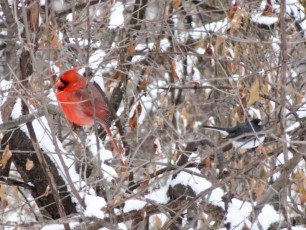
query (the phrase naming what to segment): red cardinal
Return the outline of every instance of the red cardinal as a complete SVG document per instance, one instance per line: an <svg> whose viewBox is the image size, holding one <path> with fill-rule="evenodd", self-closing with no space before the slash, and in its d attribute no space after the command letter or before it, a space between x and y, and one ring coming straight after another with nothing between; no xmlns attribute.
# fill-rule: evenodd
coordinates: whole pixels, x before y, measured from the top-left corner
<svg viewBox="0 0 306 230"><path fill-rule="evenodd" d="M82 76L78 73L76 69L72 69L63 73L60 78L55 84L57 88L56 93L58 100L65 115L69 121L79 126L91 127L94 123L94 118L103 128L107 134L110 138L115 151L120 158L121 153L117 145L112 136L109 126L112 120L112 114L103 94L95 87L93 83L87 83L86 78Z"/></svg>

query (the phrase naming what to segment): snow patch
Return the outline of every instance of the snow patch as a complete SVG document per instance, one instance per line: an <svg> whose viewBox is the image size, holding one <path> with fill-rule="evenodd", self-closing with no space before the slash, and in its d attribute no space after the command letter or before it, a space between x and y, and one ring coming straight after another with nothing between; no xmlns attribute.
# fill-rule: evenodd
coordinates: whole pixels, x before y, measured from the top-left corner
<svg viewBox="0 0 306 230"><path fill-rule="evenodd" d="M89 67L95 70L98 69L99 66L103 60L106 54L105 52L99 49L97 50L90 56L89 61ZM95 75L96 77L96 74Z"/></svg>
<svg viewBox="0 0 306 230"><path fill-rule="evenodd" d="M141 210L147 203L144 201L142 201L134 199L131 199L127 201L126 200L125 205L123 211L125 213L129 212L133 210Z"/></svg>
<svg viewBox="0 0 306 230"><path fill-rule="evenodd" d="M65 230L64 225L62 224L53 224L51 225L47 225L43 226L40 230ZM69 222L69 225L72 230L75 227L79 226L80 223L78 222Z"/></svg>
<svg viewBox="0 0 306 230"><path fill-rule="evenodd" d="M297 114L299 118L303 118L306 117L306 102L304 102L297 111Z"/></svg>
<svg viewBox="0 0 306 230"><path fill-rule="evenodd" d="M167 204L169 202L169 198L167 194L169 187L169 185L164 185L166 186L162 186L160 189L156 189L154 190L149 194L145 196L148 199L153 200L160 204Z"/></svg>
<svg viewBox="0 0 306 230"><path fill-rule="evenodd" d="M190 187L195 193L197 195L201 192L211 187L212 185L209 181L202 177L197 176L192 174L193 173L189 173L182 171L177 176L170 184L170 186L174 187L175 185L180 184L187 186L191 186ZM222 200L222 197L224 194L223 190L219 188L215 188L207 197L209 202L210 202L222 208L224 208L224 204ZM188 168L189 171L200 174L201 172L196 168Z"/></svg>
<svg viewBox="0 0 306 230"><path fill-rule="evenodd" d="M123 12L124 8L122 2L116 2L112 8L111 9L111 14L109 24L109 29L115 29L124 25L124 19Z"/></svg>
<svg viewBox="0 0 306 230"><path fill-rule="evenodd" d="M226 215L226 222L229 223L230 223L230 229L240 230L243 229L244 225L247 225L249 228L251 224L249 220L248 221L248 216L249 216L252 210L252 206L249 202L245 202L234 198L231 203L229 203L228 211Z"/></svg>
<svg viewBox="0 0 306 230"><path fill-rule="evenodd" d="M104 213L101 209L106 206L106 202L105 202L104 198L96 196L86 194L85 197L85 199L86 209L84 213L86 215L84 216L95 217L102 219L104 218Z"/></svg>
<svg viewBox="0 0 306 230"><path fill-rule="evenodd" d="M251 16L251 20L255 23L263 25L265 25L269 26L274 24L277 23L279 18L278 17L262 16L262 13L256 13L258 14L254 14Z"/></svg>
<svg viewBox="0 0 306 230"><path fill-rule="evenodd" d="M258 221L263 228L264 229L268 229L272 223L276 223L281 221L281 217L280 216L273 207L274 206L269 205L265 205L262 210L258 217ZM255 223L256 227L258 226ZM253 227L252 225L252 229L254 229Z"/></svg>

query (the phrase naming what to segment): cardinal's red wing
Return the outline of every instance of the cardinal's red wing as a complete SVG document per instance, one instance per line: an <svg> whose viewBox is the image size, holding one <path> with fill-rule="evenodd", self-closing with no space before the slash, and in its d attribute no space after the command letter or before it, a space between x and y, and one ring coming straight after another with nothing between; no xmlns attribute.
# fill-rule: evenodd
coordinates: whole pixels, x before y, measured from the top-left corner
<svg viewBox="0 0 306 230"><path fill-rule="evenodd" d="M97 119L98 122L102 122L107 125L109 126L112 120L112 114L108 104L106 100L104 97L94 85L90 84L89 84L88 88L84 89L81 89L76 91L76 95L84 100L84 103L82 103L83 110L86 115ZM94 110L95 112L95 117L94 114Z"/></svg>

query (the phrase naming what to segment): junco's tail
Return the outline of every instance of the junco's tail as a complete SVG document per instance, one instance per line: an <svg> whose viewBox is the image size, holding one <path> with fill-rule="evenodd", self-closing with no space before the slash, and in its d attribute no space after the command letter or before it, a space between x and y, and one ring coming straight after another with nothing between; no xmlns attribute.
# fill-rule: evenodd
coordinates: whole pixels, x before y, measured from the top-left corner
<svg viewBox="0 0 306 230"><path fill-rule="evenodd" d="M223 134L223 135L227 135L230 133L226 130L229 130L227 128L215 127L204 125L200 126L203 128L217 131Z"/></svg>

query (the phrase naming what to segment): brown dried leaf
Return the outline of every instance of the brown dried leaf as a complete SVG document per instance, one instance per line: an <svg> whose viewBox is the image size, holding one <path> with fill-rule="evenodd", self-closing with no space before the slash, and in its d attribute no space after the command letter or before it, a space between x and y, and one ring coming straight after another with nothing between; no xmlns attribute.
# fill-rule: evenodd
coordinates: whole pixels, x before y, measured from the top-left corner
<svg viewBox="0 0 306 230"><path fill-rule="evenodd" d="M172 104L166 113L166 116L170 119L168 120L172 121L176 106L175 104Z"/></svg>
<svg viewBox="0 0 306 230"><path fill-rule="evenodd" d="M261 179L265 179L267 176L267 172L264 166L265 165L260 164L259 167L259 178Z"/></svg>
<svg viewBox="0 0 306 230"><path fill-rule="evenodd" d="M304 8L305 10L306 8L306 0L302 0L300 1Z"/></svg>
<svg viewBox="0 0 306 230"><path fill-rule="evenodd" d="M145 169L144 173L146 177L145 181L141 183L139 187L142 189L145 189L149 186L151 177L150 176L150 175Z"/></svg>
<svg viewBox="0 0 306 230"><path fill-rule="evenodd" d="M296 191L299 193L303 193L306 192L306 176L303 170L299 169L298 170L294 175L293 179L294 179L297 185Z"/></svg>
<svg viewBox="0 0 306 230"><path fill-rule="evenodd" d="M306 201L306 192L303 193L299 195L299 196L301 204L304 205Z"/></svg>
<svg viewBox="0 0 306 230"><path fill-rule="evenodd" d="M45 190L44 195L46 197L49 195L50 187L49 185L48 185Z"/></svg>
<svg viewBox="0 0 306 230"><path fill-rule="evenodd" d="M261 92L265 95L269 96L270 94L267 84L263 83L262 85L261 83Z"/></svg>
<svg viewBox="0 0 306 230"><path fill-rule="evenodd" d="M136 45L134 39L131 39L129 43L129 45L127 49L127 54L129 55L133 53L135 53L135 49Z"/></svg>
<svg viewBox="0 0 306 230"><path fill-rule="evenodd" d="M130 118L129 123L130 128L134 131L138 126L138 119L142 112L142 107L140 103L139 102L136 108L132 117Z"/></svg>
<svg viewBox="0 0 306 230"><path fill-rule="evenodd" d="M249 100L247 104L247 108L248 107L252 106L255 102L259 101L260 97L259 96L259 81L257 78L253 83L250 90L250 96Z"/></svg>
<svg viewBox="0 0 306 230"><path fill-rule="evenodd" d="M154 218L155 224L155 228L158 229L162 229L162 222L161 218L157 215L156 214Z"/></svg>
<svg viewBox="0 0 306 230"><path fill-rule="evenodd" d="M244 161L245 160L242 159L238 160L237 165L236 167L239 169L243 169L245 164L244 165ZM240 149L237 149L238 154L242 154L246 152L247 151L243 148L238 148Z"/></svg>
<svg viewBox="0 0 306 230"><path fill-rule="evenodd" d="M190 114L187 112L186 107L183 107L181 111L181 113L180 117L186 119L187 123L189 123L191 119Z"/></svg>
<svg viewBox="0 0 306 230"><path fill-rule="evenodd" d="M145 219L147 215L146 214L146 206L143 208L142 209L140 214L142 219L143 221Z"/></svg>
<svg viewBox="0 0 306 230"><path fill-rule="evenodd" d="M50 44L51 42L52 47L57 49L61 49L61 43L59 39L58 40L57 31L57 26L53 25L50 26L51 39Z"/></svg>
<svg viewBox="0 0 306 230"><path fill-rule="evenodd" d="M267 3L264 10L263 11L262 16L272 16L273 15L272 11L273 13L272 5Z"/></svg>
<svg viewBox="0 0 306 230"><path fill-rule="evenodd" d="M239 29L241 27L242 13L240 8L237 8L237 10L234 15L234 17L231 22L230 24L231 26L231 30L232 32Z"/></svg>
<svg viewBox="0 0 306 230"><path fill-rule="evenodd" d="M236 73L236 65L234 63L230 62L226 65L226 66L229 72L229 73L233 74Z"/></svg>
<svg viewBox="0 0 306 230"><path fill-rule="evenodd" d="M199 82L196 82L192 81L194 82L189 82L190 86L194 87L196 89L200 87L201 86Z"/></svg>
<svg viewBox="0 0 306 230"><path fill-rule="evenodd" d="M235 58L239 57L239 53L242 53L240 52L241 46L239 44L235 44L237 45L234 45L233 49L234 57ZM239 67L238 65L237 67Z"/></svg>
<svg viewBox="0 0 306 230"><path fill-rule="evenodd" d="M120 204L124 198L123 199L124 194L118 194L120 195L115 195L112 200L109 201L108 205L111 206L118 206L118 204ZM84 198L83 199L84 201Z"/></svg>
<svg viewBox="0 0 306 230"><path fill-rule="evenodd" d="M247 104L247 99L248 93L246 93L245 95L244 93L244 97L243 95L240 100L241 100L241 105L242 103L243 108L245 108ZM245 88L244 90L247 92L247 91Z"/></svg>
<svg viewBox="0 0 306 230"><path fill-rule="evenodd" d="M250 228L245 224L247 223L245 223L242 229L243 230L250 230Z"/></svg>
<svg viewBox="0 0 306 230"><path fill-rule="evenodd" d="M15 200L15 202L16 200L18 204L20 201L18 187L17 186L13 186L13 196Z"/></svg>
<svg viewBox="0 0 306 230"><path fill-rule="evenodd" d="M58 60L56 60L54 64L55 65L59 68L62 69L63 67L63 65L60 59ZM55 76L57 75L52 75Z"/></svg>
<svg viewBox="0 0 306 230"><path fill-rule="evenodd" d="M2 199L6 198L6 185L4 184L0 184L0 198Z"/></svg>
<svg viewBox="0 0 306 230"><path fill-rule="evenodd" d="M118 174L120 175L118 176L125 178L123 177L128 177L129 175L128 167L128 163L126 161L125 164L121 166Z"/></svg>
<svg viewBox="0 0 306 230"><path fill-rule="evenodd" d="M181 4L181 0L172 0L172 5L173 9L175 9L179 8Z"/></svg>
<svg viewBox="0 0 306 230"><path fill-rule="evenodd" d="M167 98L165 95L166 94L161 94L160 96L159 94L158 100L160 104L160 106L163 106Z"/></svg>
<svg viewBox="0 0 306 230"><path fill-rule="evenodd" d="M205 49L205 54L210 57L213 55L213 51L212 46L211 44L208 44L206 50Z"/></svg>
<svg viewBox="0 0 306 230"><path fill-rule="evenodd" d="M238 154L243 154L247 152L247 149L246 149L242 147L240 148L239 148L236 150ZM244 164L244 160L242 159L238 161L238 166L239 168L243 168Z"/></svg>
<svg viewBox="0 0 306 230"><path fill-rule="evenodd" d="M246 74L246 70L244 66L240 65L238 65L238 73L240 76L244 76Z"/></svg>
<svg viewBox="0 0 306 230"><path fill-rule="evenodd" d="M302 92L298 94L297 100L297 104L299 105L303 103L305 98L305 90L302 90Z"/></svg>
<svg viewBox="0 0 306 230"><path fill-rule="evenodd" d="M12 152L9 149L9 145L6 145L5 149L4 149L2 157L0 161L0 166L3 170L4 169L9 160L12 156Z"/></svg>
<svg viewBox="0 0 306 230"><path fill-rule="evenodd" d="M109 20L110 16L111 12L110 13L110 8L106 8L105 10L104 8L104 11L102 15L102 23L100 24L100 28L104 28L107 27L108 23L109 25L110 18Z"/></svg>
<svg viewBox="0 0 306 230"><path fill-rule="evenodd" d="M142 108L141 103L138 103L136 110L138 114L138 116L140 116L142 112Z"/></svg>
<svg viewBox="0 0 306 230"><path fill-rule="evenodd" d="M155 120L157 125L158 126L160 130L164 130L165 127L163 118L160 116L156 116Z"/></svg>
<svg viewBox="0 0 306 230"><path fill-rule="evenodd" d="M47 45L48 38L46 34L46 29L43 29L41 35L40 43L43 48L45 48Z"/></svg>
<svg viewBox="0 0 306 230"><path fill-rule="evenodd" d="M1 208L4 209L8 206L8 202L6 198L6 185L4 184L0 184L0 195L1 201L2 203Z"/></svg>
<svg viewBox="0 0 306 230"><path fill-rule="evenodd" d="M144 79L144 80L140 82L139 87L141 90L146 91L147 91L147 86L152 83L152 79L151 78L148 78Z"/></svg>
<svg viewBox="0 0 306 230"><path fill-rule="evenodd" d="M205 45L204 39L202 38L200 38L196 43L196 48L203 48Z"/></svg>
<svg viewBox="0 0 306 230"><path fill-rule="evenodd" d="M260 199L261 196L266 186L267 185L263 182L259 182L258 186L255 193L256 199L256 200Z"/></svg>
<svg viewBox="0 0 306 230"><path fill-rule="evenodd" d="M301 181L301 180L305 179L305 175L303 171L304 170L298 169L296 173L294 174L293 179L297 181Z"/></svg>
<svg viewBox="0 0 306 230"><path fill-rule="evenodd" d="M113 77L113 79L120 81L121 81L122 77L121 72L120 71L116 71Z"/></svg>
<svg viewBox="0 0 306 230"><path fill-rule="evenodd" d="M242 123L244 120L244 110L240 104L239 106L236 110L236 114L239 122Z"/></svg>
<svg viewBox="0 0 306 230"><path fill-rule="evenodd" d="M157 51L155 52L157 53L153 52L152 54L152 58L155 59L157 55L158 52L159 54L160 48L160 42L161 44L160 40L161 40L160 36L156 36L156 38L154 40L152 51Z"/></svg>
<svg viewBox="0 0 306 230"><path fill-rule="evenodd" d="M38 1L35 1L31 3L27 13L28 13L29 24L31 29L33 33L37 33L38 32L39 18L40 8L39 10L39 5Z"/></svg>
<svg viewBox="0 0 306 230"><path fill-rule="evenodd" d="M1 208L2 209L4 210L9 204L7 200L8 199L3 198L5 199L2 199L2 203Z"/></svg>
<svg viewBox="0 0 306 230"><path fill-rule="evenodd" d="M263 154L264 154L265 157L267 154L266 147L262 145L260 145L256 148L256 152Z"/></svg>
<svg viewBox="0 0 306 230"><path fill-rule="evenodd" d="M34 167L34 163L31 159L30 161L27 157L26 166L26 170L29 171Z"/></svg>
<svg viewBox="0 0 306 230"><path fill-rule="evenodd" d="M149 186L150 182L149 178L148 180L147 178L145 181L140 184L139 188L144 189L145 189Z"/></svg>
<svg viewBox="0 0 306 230"><path fill-rule="evenodd" d="M232 6L227 13L227 16L229 20L232 20L233 19L236 12L238 8L237 4L236 4L232 5Z"/></svg>
<svg viewBox="0 0 306 230"><path fill-rule="evenodd" d="M17 92L11 90L6 98L8 98L4 101L2 101L1 110L2 123L7 121L11 118L11 114L15 104L16 104L16 100Z"/></svg>
<svg viewBox="0 0 306 230"><path fill-rule="evenodd" d="M153 149L156 153L158 146L156 143L153 143Z"/></svg>
<svg viewBox="0 0 306 230"><path fill-rule="evenodd" d="M152 167L154 176L156 176L157 170L157 164L156 163L152 163Z"/></svg>
<svg viewBox="0 0 306 230"><path fill-rule="evenodd" d="M250 191L253 191L255 187L256 184L256 180L252 178L251 178L249 182Z"/></svg>
<svg viewBox="0 0 306 230"><path fill-rule="evenodd" d="M176 70L176 65L175 61L170 61L170 75L174 81L179 81L179 78L177 74L175 68Z"/></svg>
<svg viewBox="0 0 306 230"><path fill-rule="evenodd" d="M206 157L204 160L204 167L205 171L209 172L211 169L211 162L210 157Z"/></svg>
<svg viewBox="0 0 306 230"><path fill-rule="evenodd" d="M56 74L52 74L51 71L49 75L51 75L50 80L51 80L51 84L55 84L55 82L56 82L58 77L57 76ZM56 65L56 64L55 63L55 65Z"/></svg>
<svg viewBox="0 0 306 230"><path fill-rule="evenodd" d="M236 194L236 184L235 179L231 179L230 182L230 193L232 194Z"/></svg>
<svg viewBox="0 0 306 230"><path fill-rule="evenodd" d="M152 79L151 79L154 72L154 70L153 66L148 66L145 68L145 72L147 76L147 79L151 81L152 83Z"/></svg>
<svg viewBox="0 0 306 230"><path fill-rule="evenodd" d="M214 49L217 54L221 54L222 53L221 50L222 46L220 46L224 43L225 39L221 37L218 37L215 42L215 46Z"/></svg>
<svg viewBox="0 0 306 230"><path fill-rule="evenodd" d="M175 152L172 156L172 161L175 162L177 161L177 154Z"/></svg>
<svg viewBox="0 0 306 230"><path fill-rule="evenodd" d="M247 12L244 8L238 7L235 12L231 21L230 22L230 29L231 27L230 33L233 34L236 30L240 29L242 25L246 28L248 24L247 16L248 17L249 17Z"/></svg>

